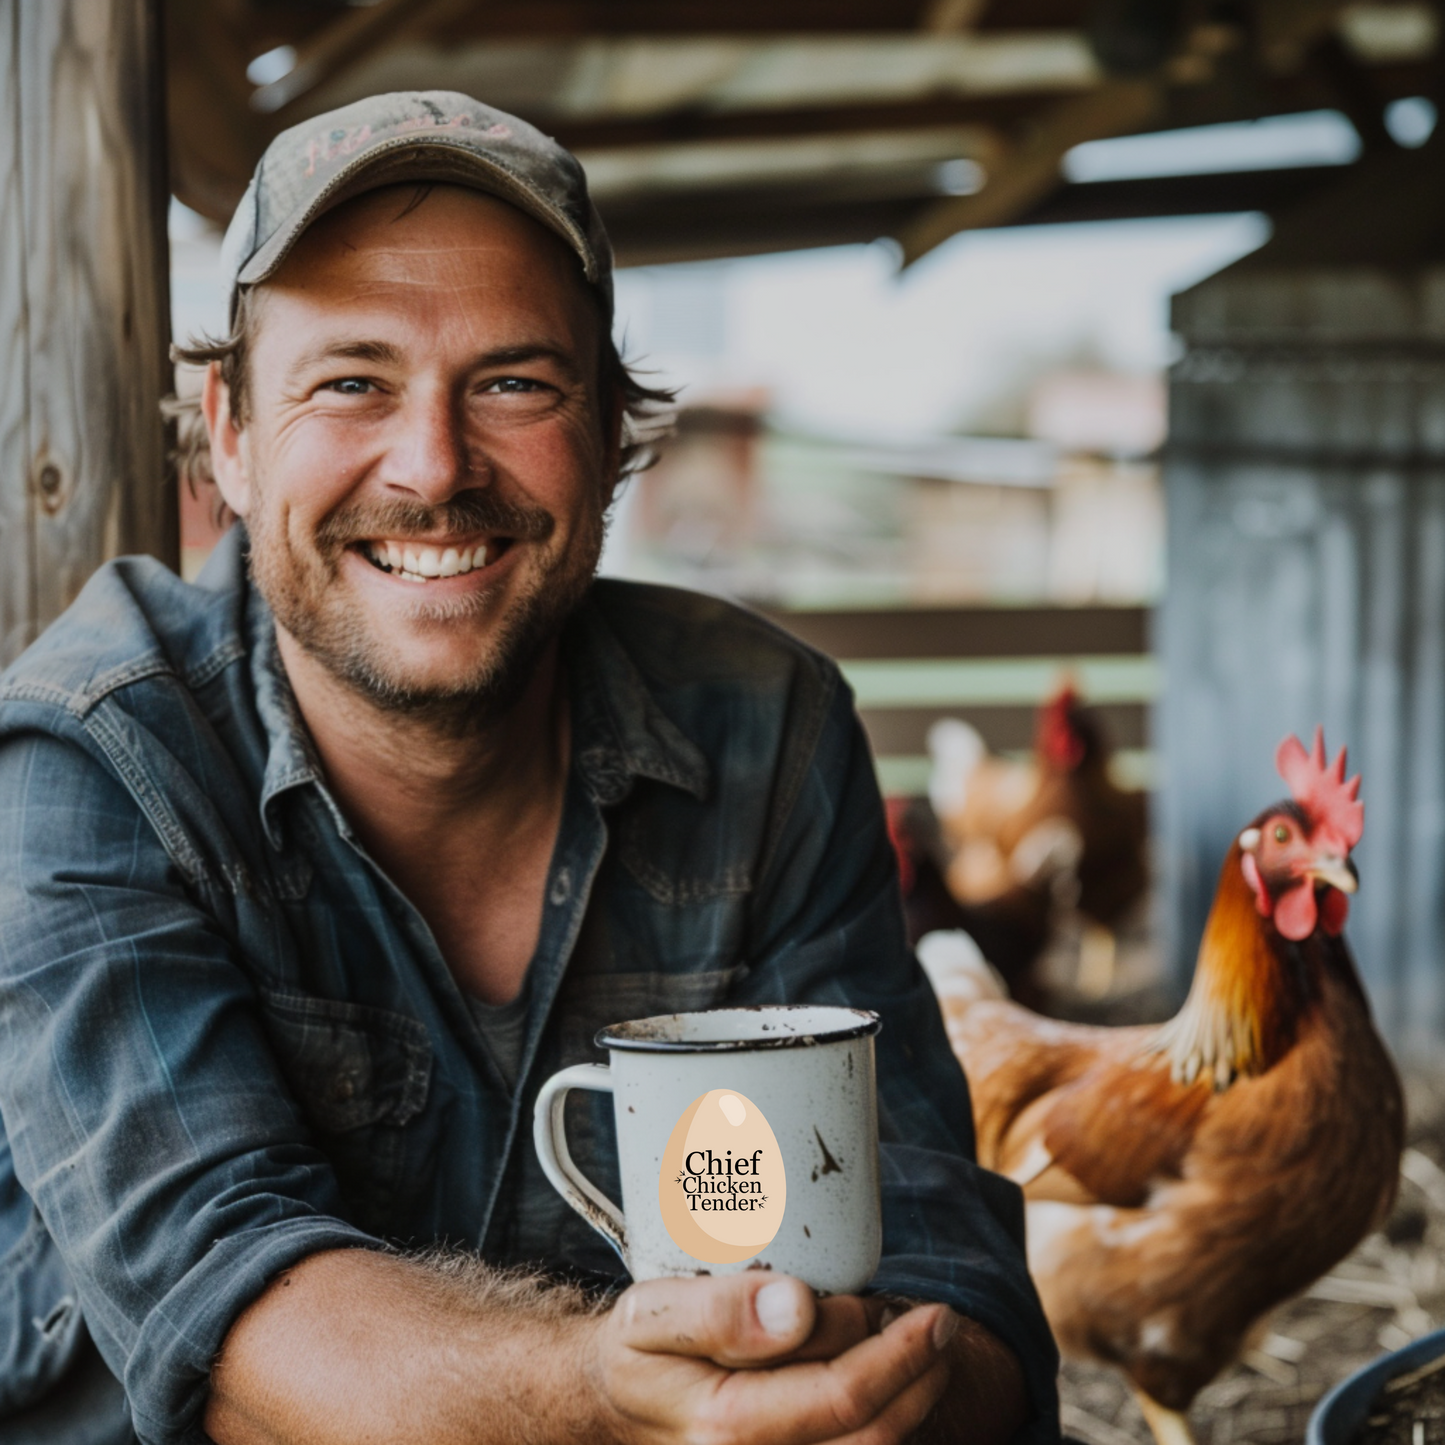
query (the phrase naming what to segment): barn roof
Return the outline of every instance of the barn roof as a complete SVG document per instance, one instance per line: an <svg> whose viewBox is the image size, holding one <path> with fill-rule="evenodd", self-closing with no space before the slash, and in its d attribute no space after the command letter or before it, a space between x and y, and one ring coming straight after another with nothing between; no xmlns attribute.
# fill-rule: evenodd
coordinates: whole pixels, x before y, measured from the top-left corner
<svg viewBox="0 0 1445 1445"><path fill-rule="evenodd" d="M172 189L190 207L220 222L229 215L263 146L279 129L371 91L408 88L456 88L524 116L581 155L623 264L716 256L894 237L911 261L958 231L978 226L1245 209L1281 210L1318 194L1338 167L1287 165L1213 174L1068 181L1059 168L1064 153L1090 139L1331 109L1350 117L1367 153L1392 147L1380 117L1388 101L1440 90L1439 18L1430 4L1342 4L1337 0L642 0L372 0L193 0L166 6Z"/></svg>

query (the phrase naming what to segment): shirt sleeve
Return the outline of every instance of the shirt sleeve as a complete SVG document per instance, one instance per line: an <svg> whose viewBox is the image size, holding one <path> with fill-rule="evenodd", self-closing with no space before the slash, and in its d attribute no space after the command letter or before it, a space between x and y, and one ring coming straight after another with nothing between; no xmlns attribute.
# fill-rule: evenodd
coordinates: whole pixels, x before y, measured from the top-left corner
<svg viewBox="0 0 1445 1445"><path fill-rule="evenodd" d="M137 1434L148 1445L199 1445L210 1368L232 1322L277 1273L312 1253L335 1248L383 1246L342 1220L336 1180L292 1100L263 1030L253 988L237 966L227 940L197 903L127 789L82 747L53 736L27 732L0 745L0 1067L0 1112L19 1183L31 1197L72 1278L87 1325L109 1367L124 1383Z"/></svg>
<svg viewBox="0 0 1445 1445"><path fill-rule="evenodd" d="M785 798L754 901L747 1001L806 1001L872 1009L884 1023L876 1039L884 1252L871 1291L946 1302L993 1332L1013 1349L1024 1369L1033 1415L1023 1438L1036 1445L1058 1440L1057 1351L1025 1263L1023 1197L1015 1184L977 1165L966 1077L951 1052L935 997L907 943L896 864L867 743L845 684L835 676L834 688L792 797Z"/></svg>

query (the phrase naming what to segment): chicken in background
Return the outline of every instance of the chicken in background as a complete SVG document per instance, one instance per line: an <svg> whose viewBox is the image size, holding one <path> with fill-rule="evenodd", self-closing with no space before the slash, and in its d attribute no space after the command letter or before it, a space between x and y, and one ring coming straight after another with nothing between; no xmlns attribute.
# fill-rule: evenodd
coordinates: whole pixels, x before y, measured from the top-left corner
<svg viewBox="0 0 1445 1445"><path fill-rule="evenodd" d="M986 906L1014 892L1025 878L1038 878L1039 865L1056 858L1061 824L1077 834L1074 902L1085 921L1080 982L1088 993L1105 993L1112 978L1116 947L1114 929L1148 889L1147 812L1144 793L1121 789L1111 777L1111 752L1096 714L1084 705L1073 686L1065 686L1039 710L1033 758L1024 763L990 755L980 735L971 725L955 719L940 720L930 731L928 744L933 763L929 794L949 859L944 876L949 891L963 907ZM978 938L986 956L1007 975L1011 974ZM1063 886L1051 880L1050 899L1063 897ZM1038 945L1040 952L1049 935L1045 928Z"/></svg>
<svg viewBox="0 0 1445 1445"><path fill-rule="evenodd" d="M1034 967L1050 940L1060 910L1071 908L1077 896L1077 868L1082 843L1074 826L1061 818L1046 819L1035 827L1010 854L1006 875L997 891L969 902L960 902L947 885L939 859L945 852L936 820L926 801L894 798L887 803L887 824L898 858L909 946L930 933L942 930L966 932L999 975L1011 996L1028 1007L1042 1008L1047 1000Z"/></svg>
<svg viewBox="0 0 1445 1445"><path fill-rule="evenodd" d="M1342 930L1358 878L1349 856L1364 828L1358 777L1346 784L1344 751L1328 766L1320 732L1310 753L1292 736L1279 748L1276 761L1293 797L1264 810L1237 838L1226 857L1187 1000L1175 1018L1162 1026L1116 1029L1060 1024L1005 1001L966 937L935 933L917 951L937 990L952 1045L969 1079L980 1162L1020 1183L1026 1199L1029 1263L1060 1346L1067 1353L1117 1366L1129 1376L1160 1445L1186 1445L1192 1439L1184 1413L1198 1391L1239 1354L1260 1316L1332 1268L1384 1217L1394 1197L1403 1140L1403 1101L1398 1077L1376 1030Z"/></svg>

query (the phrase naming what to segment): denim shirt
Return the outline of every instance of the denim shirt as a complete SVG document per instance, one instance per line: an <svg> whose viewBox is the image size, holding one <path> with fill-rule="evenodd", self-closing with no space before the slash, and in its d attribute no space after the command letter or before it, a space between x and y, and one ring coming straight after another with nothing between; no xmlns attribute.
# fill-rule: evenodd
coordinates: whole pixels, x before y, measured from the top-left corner
<svg viewBox="0 0 1445 1445"><path fill-rule="evenodd" d="M1030 1441L1056 1439L1055 1351L1024 1263L1021 1197L1013 1185L975 1166L968 1097L930 990L906 946L895 872L868 753L847 689L833 664L760 618L711 598L600 580L562 638L573 745L560 830L548 874L517 1088L508 1088L423 917L371 858L327 787L278 659L272 617L245 577L244 532L234 529L193 587L149 559L124 558L98 571L69 610L0 679L0 1419L45 1393L89 1333L125 1390L136 1434L145 1442L199 1442L210 1367L232 1322L278 1272L323 1249L448 1245L614 1287L626 1278L612 1250L546 1183L531 1147L530 1118L539 1083L568 1063L603 1060L592 1035L618 1019L723 1005L810 1001L876 1009L885 1250L871 1289L948 1302L1007 1341L1025 1366L1033 1410ZM576 1161L611 1197L619 1193L609 1099L573 1093L568 1132Z"/></svg>

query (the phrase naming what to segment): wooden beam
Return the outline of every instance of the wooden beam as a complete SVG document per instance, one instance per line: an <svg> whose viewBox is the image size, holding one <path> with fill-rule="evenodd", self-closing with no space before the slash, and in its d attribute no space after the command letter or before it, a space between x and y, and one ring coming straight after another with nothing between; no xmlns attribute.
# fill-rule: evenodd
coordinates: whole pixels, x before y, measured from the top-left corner
<svg viewBox="0 0 1445 1445"><path fill-rule="evenodd" d="M747 139L777 139L817 135L870 134L949 127L1021 125L1058 102L1058 90L967 96L933 96L893 103L787 107L740 110L709 110L697 106L646 117L563 117L534 113L527 117L572 150L593 151L662 144Z"/></svg>
<svg viewBox="0 0 1445 1445"><path fill-rule="evenodd" d="M1144 129L1163 109L1165 91L1157 80L1109 80L1092 91L1061 104L992 172L980 192L935 203L899 237L908 266L955 234L966 229L1003 225L1032 208L1061 184L1060 163L1065 152L1083 141Z"/></svg>
<svg viewBox="0 0 1445 1445"><path fill-rule="evenodd" d="M1387 152L1394 149L1394 142L1384 122L1384 98L1373 77L1351 53L1336 33L1331 32L1313 46L1306 64L1320 73L1331 92L1336 106L1345 114L1358 132L1365 152Z"/></svg>
<svg viewBox="0 0 1445 1445"><path fill-rule="evenodd" d="M1255 210L1274 215L1338 184L1344 167L1318 166L1275 170L1149 178L1061 186L1013 224L1060 224L1153 217L1220 214Z"/></svg>
<svg viewBox="0 0 1445 1445"><path fill-rule="evenodd" d="M1350 0L1257 0L1254 21L1256 44L1261 57L1268 68L1286 72L1302 64L1309 48L1332 32L1339 17Z"/></svg>
<svg viewBox="0 0 1445 1445"><path fill-rule="evenodd" d="M257 88L251 98L251 107L260 114L276 115L293 107L306 96L404 32L417 32L435 20L479 10L476 0L378 0L375 4L353 10L299 47L296 64L283 78Z"/></svg>
<svg viewBox="0 0 1445 1445"><path fill-rule="evenodd" d="M933 204L932 199L801 198L781 187L766 191L732 191L655 197L602 207L620 265L645 265L756 254L871 241L900 235ZM1171 177L1059 186L1033 207L1010 219L1008 225L1025 226L1261 210L1273 215L1339 184L1342 167L1309 167L1203 176Z"/></svg>
<svg viewBox="0 0 1445 1445"><path fill-rule="evenodd" d="M244 72L253 52L245 33L221 6L179 3L165 4L170 174L172 190L184 204L219 224L228 221L246 186L251 172L274 131L247 103L253 89Z"/></svg>
<svg viewBox="0 0 1445 1445"><path fill-rule="evenodd" d="M22 97L18 80L23 64L19 27L21 0L9 0L0 16L0 92L4 102L3 148L0 152L0 299L0 364L4 383L0 383L0 666L7 664L36 636L34 517L29 482L31 458L29 412L28 338L26 328L25 226L19 149L22 132Z"/></svg>
<svg viewBox="0 0 1445 1445"><path fill-rule="evenodd" d="M990 0L930 0L923 13L921 25L925 31L942 35L962 33L972 28L981 17Z"/></svg>
<svg viewBox="0 0 1445 1445"><path fill-rule="evenodd" d="M918 30L926 0L684 0L528 0L523 4L486 6L485 18L471 24L465 15L448 28L454 39L481 34L490 37L641 36L645 35L748 36L791 34L905 33Z"/></svg>
<svg viewBox="0 0 1445 1445"><path fill-rule="evenodd" d="M1034 745L1037 709L1031 706L985 705L965 705L918 708L860 708L860 716L875 756L917 756L927 752L927 735L932 725L943 718L958 718L977 728L992 751L1026 750ZM1106 703L1093 707L1113 748L1138 749L1149 746L1149 707L1139 703Z"/></svg>
<svg viewBox="0 0 1445 1445"><path fill-rule="evenodd" d="M173 565L177 559L178 498L167 467L159 400L170 387L165 163L158 0L4 0L0 5L0 80L9 113L0 138L3 256L0 262L0 333L6 340L0 391L0 663L11 659L71 602L96 566L120 552L148 551Z"/></svg>
<svg viewBox="0 0 1445 1445"><path fill-rule="evenodd" d="M1032 606L912 607L814 611L770 608L760 609L781 626L829 655L843 659L910 658L914 659L1052 657L1071 655L1137 655L1149 652L1152 611L1147 607L1099 605L1068 607Z"/></svg>

